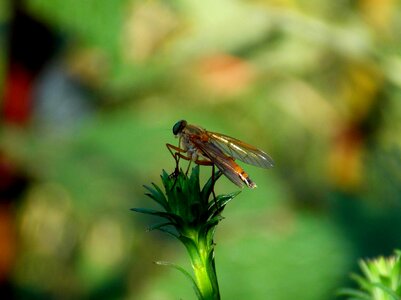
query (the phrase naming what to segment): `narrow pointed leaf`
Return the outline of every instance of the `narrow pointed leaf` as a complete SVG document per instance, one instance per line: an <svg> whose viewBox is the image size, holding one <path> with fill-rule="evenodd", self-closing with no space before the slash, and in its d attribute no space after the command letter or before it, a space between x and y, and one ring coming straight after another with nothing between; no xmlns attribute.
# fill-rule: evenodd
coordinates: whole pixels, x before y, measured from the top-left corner
<svg viewBox="0 0 401 300"><path fill-rule="evenodd" d="M167 199L165 198L164 194L156 184L152 183L152 186L153 184L154 188L152 188L146 185L144 185L144 188L150 192L148 193L145 194L155 201L160 205L167 211L169 210Z"/></svg>
<svg viewBox="0 0 401 300"><path fill-rule="evenodd" d="M359 275L355 274L351 274L351 278L357 282L362 289L369 290L371 288L371 284L363 277Z"/></svg>
<svg viewBox="0 0 401 300"><path fill-rule="evenodd" d="M356 297L353 299L368 300L372 300L371 295L370 297L367 293L363 292L353 289L343 288L345 289L340 289L337 293L337 295L342 296L347 296Z"/></svg>
<svg viewBox="0 0 401 300"><path fill-rule="evenodd" d="M229 194L222 195L218 195L216 198L216 201L211 201L210 203L210 207L215 206L216 203L222 205L227 203L237 196L242 191L236 191Z"/></svg>
<svg viewBox="0 0 401 300"><path fill-rule="evenodd" d="M176 224L176 226L181 226L183 222L183 220L178 216L172 213L167 212L163 212L151 209L139 208L133 208L130 210L137 212L145 214L153 215L168 219Z"/></svg>
<svg viewBox="0 0 401 300"><path fill-rule="evenodd" d="M210 195L211 195L214 185L215 182L221 177L222 173L222 172L218 170L218 171L215 172L214 177L210 177L204 186L201 192L202 194L202 198L207 200L208 201Z"/></svg>
<svg viewBox="0 0 401 300"><path fill-rule="evenodd" d="M149 226L147 230L150 231L154 230L158 230L162 232L164 232L178 239L179 237L178 233L176 232L175 232L166 226L175 226L175 224L171 222L162 222L164 223L159 223Z"/></svg>
<svg viewBox="0 0 401 300"><path fill-rule="evenodd" d="M160 261L154 262L159 265L171 267L179 271L188 279L189 279L192 284L198 299L203 299L201 292L197 285L195 281L189 272L188 272L183 268L175 264L168 262Z"/></svg>
<svg viewBox="0 0 401 300"><path fill-rule="evenodd" d="M238 195L241 191L237 191L226 195L220 195L216 197L216 201L212 201L208 210L208 215L212 217L221 212L221 209L225 207L226 204Z"/></svg>
<svg viewBox="0 0 401 300"><path fill-rule="evenodd" d="M179 239L179 235L175 232L171 230L167 227L161 227L156 229L162 232L166 233L174 237L175 238Z"/></svg>
<svg viewBox="0 0 401 300"><path fill-rule="evenodd" d="M170 226L174 226L174 223L170 222L164 222L160 223L154 224L150 226L149 226L147 230L150 231L157 230L163 227Z"/></svg>
<svg viewBox="0 0 401 300"><path fill-rule="evenodd" d="M158 194L162 196L160 200L162 201L162 205L166 210L167 212L169 208L168 202L163 192L160 188L159 186L152 182L153 187L157 190Z"/></svg>
<svg viewBox="0 0 401 300"><path fill-rule="evenodd" d="M381 283L372 283L372 285L377 287L384 291L386 293L394 300L400 300L400 299L395 292L386 286Z"/></svg>
<svg viewBox="0 0 401 300"><path fill-rule="evenodd" d="M218 215L213 218L209 220L204 224L201 227L200 232L201 230L201 235L206 236L211 229L218 225L219 222L224 219L224 218L219 215Z"/></svg>

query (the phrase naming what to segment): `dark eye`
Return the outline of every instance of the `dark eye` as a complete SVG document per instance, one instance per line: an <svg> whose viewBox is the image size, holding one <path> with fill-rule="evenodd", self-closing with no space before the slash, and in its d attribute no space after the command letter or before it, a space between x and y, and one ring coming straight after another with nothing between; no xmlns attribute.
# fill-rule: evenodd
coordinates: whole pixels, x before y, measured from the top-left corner
<svg viewBox="0 0 401 300"><path fill-rule="evenodd" d="M176 135L179 133L186 127L187 123L185 120L181 120L177 122L173 127L173 134Z"/></svg>

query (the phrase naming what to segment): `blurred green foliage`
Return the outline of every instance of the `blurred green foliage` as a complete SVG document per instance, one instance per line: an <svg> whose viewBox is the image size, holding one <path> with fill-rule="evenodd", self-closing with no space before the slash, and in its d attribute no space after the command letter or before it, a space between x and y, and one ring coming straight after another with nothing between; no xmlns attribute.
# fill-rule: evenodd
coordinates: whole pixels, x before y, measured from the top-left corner
<svg viewBox="0 0 401 300"><path fill-rule="evenodd" d="M156 259L184 263L186 251L160 235L144 231L151 220L130 213L128 208L149 206L142 184L157 180L161 169L173 171L174 163L164 144L176 143L170 130L176 121L184 118L207 129L228 134L264 149L275 159L276 167L269 171L243 166L259 186L256 190L244 190L225 211L216 239L216 265L223 299L333 299L336 289L346 284L349 271L357 268L357 257L390 253L400 245L401 154L401 59L400 52L401 4L395 0L323 1L284 0L234 1L127 1L71 1L29 0L24 2L25 10L63 38L62 46L55 59L61 62L65 72L89 92L87 100L95 109L66 130L35 117L27 129L3 125L0 143L1 150L32 179L29 189L16 207L19 248L11 280L19 298L144 299L191 299L193 292L182 275L151 263ZM224 194L237 188L223 178L215 189ZM210 168L200 168L204 180L210 175Z"/></svg>
<svg viewBox="0 0 401 300"><path fill-rule="evenodd" d="M360 260L359 265L363 275L356 274L352 274L352 279L358 283L359 289L342 289L341 294L347 295L351 299L360 300L364 299L381 300L396 300L400 298L401 294L401 289L400 285L401 281L401 254L399 250L396 250L393 256L385 257L381 256L377 258L369 260Z"/></svg>

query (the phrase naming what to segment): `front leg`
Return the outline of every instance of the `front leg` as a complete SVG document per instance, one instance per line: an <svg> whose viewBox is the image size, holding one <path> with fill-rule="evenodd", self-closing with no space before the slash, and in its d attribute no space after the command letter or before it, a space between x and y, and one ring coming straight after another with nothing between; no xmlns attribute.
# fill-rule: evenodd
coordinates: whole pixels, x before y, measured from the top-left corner
<svg viewBox="0 0 401 300"><path fill-rule="evenodd" d="M179 171L179 161L181 158L185 160L190 162L188 166L185 174L187 174L189 170L192 161L197 164L200 165L210 166L214 165L210 160L206 159L199 159L193 160L192 157L182 154L185 153L187 154L187 151L181 148L168 143L167 142L166 146L173 157L176 163L176 167L174 172L173 174L177 175Z"/></svg>
<svg viewBox="0 0 401 300"><path fill-rule="evenodd" d="M179 170L179 162L180 158L182 158L186 160L189 158L181 153L186 153L186 151L178 147L168 143L166 143L166 146L170 153L173 157L175 161L176 164L174 172L169 176L178 176Z"/></svg>

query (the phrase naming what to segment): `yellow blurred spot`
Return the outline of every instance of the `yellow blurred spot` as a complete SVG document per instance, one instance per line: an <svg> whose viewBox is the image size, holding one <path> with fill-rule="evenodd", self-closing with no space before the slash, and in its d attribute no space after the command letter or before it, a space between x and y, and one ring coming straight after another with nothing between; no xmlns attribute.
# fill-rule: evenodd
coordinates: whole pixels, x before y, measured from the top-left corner
<svg viewBox="0 0 401 300"><path fill-rule="evenodd" d="M340 98L345 100L344 107L345 116L353 122L357 122L362 120L367 117L370 111L377 100L377 95L383 81L383 77L381 71L372 65L350 65L344 77L343 86L343 94Z"/></svg>
<svg viewBox="0 0 401 300"><path fill-rule="evenodd" d="M157 1L150 1L142 2L132 1L131 5L128 9L129 12L126 19L125 28L123 31L122 40L123 57L132 62L140 62L145 60L148 58L165 43L167 42L169 37L178 26L178 22L176 17L170 8L166 6L163 2Z"/></svg>
<svg viewBox="0 0 401 300"><path fill-rule="evenodd" d="M45 184L34 187L29 193L25 205L21 212L20 233L27 248L41 255L58 257L63 255L71 246L74 240L65 239L74 237L68 232L67 224L70 222L71 205L69 196L65 190L60 186L55 184Z"/></svg>
<svg viewBox="0 0 401 300"><path fill-rule="evenodd" d="M123 249L125 249L124 244L123 235L119 223L111 218L103 217L96 221L86 236L83 247L84 254L91 264L95 265L101 269L113 267L123 259L124 255Z"/></svg>
<svg viewBox="0 0 401 300"><path fill-rule="evenodd" d="M387 34L391 32L393 24L394 11L396 11L395 0L360 0L359 5L361 9L362 14L367 23L371 25L371 26L382 34Z"/></svg>
<svg viewBox="0 0 401 300"><path fill-rule="evenodd" d="M103 53L101 49L95 48L86 48L82 49L76 49L68 53L67 60L68 67L73 76L75 76L79 78L91 86L99 86L104 79L107 78L107 73L109 69L109 62L106 58L105 53Z"/></svg>

